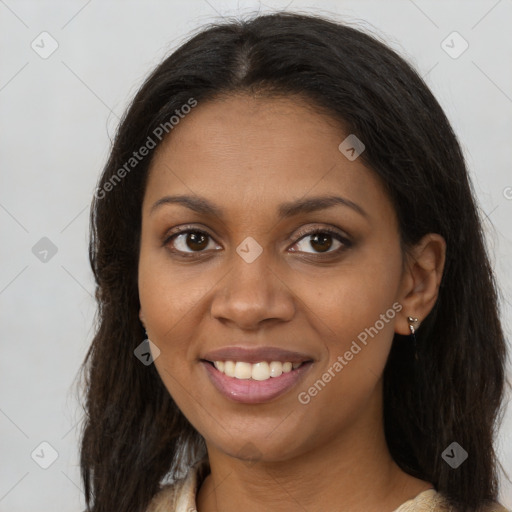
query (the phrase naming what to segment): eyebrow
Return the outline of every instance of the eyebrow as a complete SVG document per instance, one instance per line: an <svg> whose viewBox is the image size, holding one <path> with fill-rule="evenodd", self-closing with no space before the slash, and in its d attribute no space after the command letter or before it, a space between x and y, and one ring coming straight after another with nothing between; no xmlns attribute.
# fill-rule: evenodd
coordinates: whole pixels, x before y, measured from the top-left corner
<svg viewBox="0 0 512 512"><path fill-rule="evenodd" d="M349 199L338 196L320 196L283 203L278 207L278 215L280 219L283 219L295 216L301 213L307 213L329 208L338 205L349 207L364 217L369 218L368 213L360 206ZM150 209L150 214L152 214L163 205L170 204L177 204L188 208L200 214L208 216L216 216L224 220L223 212L220 208L204 198L186 195L177 195L173 196L165 196L155 202Z"/></svg>

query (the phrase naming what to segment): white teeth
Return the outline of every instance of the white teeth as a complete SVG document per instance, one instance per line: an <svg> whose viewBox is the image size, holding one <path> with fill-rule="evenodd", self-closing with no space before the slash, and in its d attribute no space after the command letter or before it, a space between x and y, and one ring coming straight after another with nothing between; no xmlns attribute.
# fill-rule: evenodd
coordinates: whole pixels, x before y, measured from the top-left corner
<svg viewBox="0 0 512 512"><path fill-rule="evenodd" d="M280 362L274 361L270 363L270 376L273 377L279 377L283 372L282 363Z"/></svg>
<svg viewBox="0 0 512 512"><path fill-rule="evenodd" d="M232 361L226 361L224 364L224 372L227 376L231 377L235 377L235 363Z"/></svg>
<svg viewBox="0 0 512 512"><path fill-rule="evenodd" d="M251 379L259 381L262 381L281 376L284 373L289 373L292 369L296 369L303 363L299 362L292 363L288 362L273 361L269 363L264 361L253 364L247 362L237 361L214 361L213 363L216 369L228 376L243 380Z"/></svg>
<svg viewBox="0 0 512 512"><path fill-rule="evenodd" d="M266 380L270 378L270 368L268 362L260 362L252 365L252 373L251 375L252 379L260 381Z"/></svg>
<svg viewBox="0 0 512 512"><path fill-rule="evenodd" d="M235 367L235 372L234 376L238 379L247 379L251 378L252 372L252 366L250 363L244 362L236 362Z"/></svg>

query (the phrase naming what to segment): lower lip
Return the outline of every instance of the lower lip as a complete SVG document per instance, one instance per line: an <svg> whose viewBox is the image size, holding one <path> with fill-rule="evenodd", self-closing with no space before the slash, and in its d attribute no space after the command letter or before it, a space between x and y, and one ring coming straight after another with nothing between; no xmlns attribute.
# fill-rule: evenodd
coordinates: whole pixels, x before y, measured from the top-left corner
<svg viewBox="0 0 512 512"><path fill-rule="evenodd" d="M211 364L205 361L201 361L207 372L210 380L219 392L227 398L234 401L249 404L256 404L268 402L282 395L292 389L303 377L306 372L310 369L312 362L306 362L296 369L277 377L272 377L263 381L259 381L251 379L239 379L230 377L219 371Z"/></svg>

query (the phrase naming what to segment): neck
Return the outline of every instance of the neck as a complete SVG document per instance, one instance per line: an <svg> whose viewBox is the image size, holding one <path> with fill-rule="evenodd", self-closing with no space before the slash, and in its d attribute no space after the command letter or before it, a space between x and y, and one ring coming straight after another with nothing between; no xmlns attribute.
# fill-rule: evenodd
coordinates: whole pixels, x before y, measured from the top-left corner
<svg viewBox="0 0 512 512"><path fill-rule="evenodd" d="M243 508L244 512L271 510L275 512L286 512L303 508L309 512L332 511L354 512L362 510L369 512L392 511L405 501L413 498L420 492L433 486L403 472L392 459L386 444L381 413L369 418L361 418L334 439L326 440L298 456L278 461L261 460L252 463L230 456L213 446L207 445L211 471L201 487L197 497L198 512L235 512ZM380 411L378 405L373 411Z"/></svg>

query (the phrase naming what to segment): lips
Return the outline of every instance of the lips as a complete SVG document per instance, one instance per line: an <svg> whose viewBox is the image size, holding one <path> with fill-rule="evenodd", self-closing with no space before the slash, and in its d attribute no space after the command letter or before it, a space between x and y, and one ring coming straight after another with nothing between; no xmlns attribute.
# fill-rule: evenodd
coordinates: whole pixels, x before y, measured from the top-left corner
<svg viewBox="0 0 512 512"><path fill-rule="evenodd" d="M209 352L203 355L201 359L211 362L218 361L240 361L255 364L263 361L270 362L274 361L297 363L302 363L314 359L310 356L303 353L285 350L275 347L259 347L249 348L233 346L231 347L226 347Z"/></svg>
<svg viewBox="0 0 512 512"><path fill-rule="evenodd" d="M225 347L205 354L201 359L210 381L221 394L232 401L253 404L263 403L273 400L291 390L303 377L312 365L313 361L312 357L302 353L285 350L274 347L256 347L252 348L236 347Z"/></svg>

